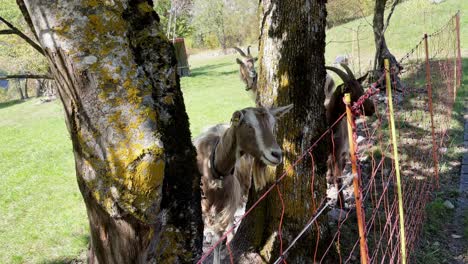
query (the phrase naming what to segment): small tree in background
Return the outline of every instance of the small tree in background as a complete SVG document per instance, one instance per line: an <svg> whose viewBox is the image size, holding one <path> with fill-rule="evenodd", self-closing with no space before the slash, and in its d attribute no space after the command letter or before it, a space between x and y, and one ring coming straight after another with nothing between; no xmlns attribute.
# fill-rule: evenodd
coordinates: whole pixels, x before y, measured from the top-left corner
<svg viewBox="0 0 468 264"><path fill-rule="evenodd" d="M193 35L196 45L203 47L207 45L214 46L210 37L215 36L217 44L214 44L225 50L230 47L245 43L256 42L258 37L257 16L256 18L257 6L256 0L194 0L193 9L193 22L195 30Z"/></svg>
<svg viewBox="0 0 468 264"><path fill-rule="evenodd" d="M177 37L186 37L190 35L193 31L193 27L191 24L192 19L191 12L193 4L193 0L160 0L155 2L155 10L158 14L160 18L160 22L162 29L167 35Z"/></svg>
<svg viewBox="0 0 468 264"><path fill-rule="evenodd" d="M395 9L396 5L400 3L400 0L394 0L393 4L385 23L385 10L389 0L376 0L375 4L373 22L374 39L375 43L376 50L374 64L374 78L378 78L384 71L384 59L389 59L390 66L400 70L400 65L393 54L390 51L387 45L385 37L385 32L389 25L391 17ZM397 76L395 75L397 86L401 85Z"/></svg>

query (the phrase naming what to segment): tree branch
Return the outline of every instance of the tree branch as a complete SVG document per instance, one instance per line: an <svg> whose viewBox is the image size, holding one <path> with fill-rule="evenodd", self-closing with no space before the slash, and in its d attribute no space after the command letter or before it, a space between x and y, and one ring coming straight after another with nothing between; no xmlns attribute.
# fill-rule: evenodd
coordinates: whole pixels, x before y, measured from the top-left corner
<svg viewBox="0 0 468 264"><path fill-rule="evenodd" d="M15 34L22 38L24 40L31 46L40 53L45 56L45 53L41 46L38 44L17 28L14 26L9 22L7 20L0 16L0 21L2 22L10 28L13 32L8 34Z"/></svg>
<svg viewBox="0 0 468 264"><path fill-rule="evenodd" d="M48 75L30 74L18 74L16 75L10 75L0 76L0 80L13 79L27 78L28 79L54 79L52 76Z"/></svg>
<svg viewBox="0 0 468 264"><path fill-rule="evenodd" d="M7 29L5 30L0 30L0 35L15 34L17 33L13 30Z"/></svg>
<svg viewBox="0 0 468 264"><path fill-rule="evenodd" d="M382 35L384 35L384 33L388 27L389 25L390 19L394 12L396 5L400 3L400 0L395 0L393 4L389 14L386 21L385 26L383 30Z"/></svg>

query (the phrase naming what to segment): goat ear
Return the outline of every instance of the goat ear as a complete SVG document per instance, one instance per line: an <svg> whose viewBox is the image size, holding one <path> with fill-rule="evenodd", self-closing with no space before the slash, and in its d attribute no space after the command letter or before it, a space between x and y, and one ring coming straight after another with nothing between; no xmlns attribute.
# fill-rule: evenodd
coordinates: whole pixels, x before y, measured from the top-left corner
<svg viewBox="0 0 468 264"><path fill-rule="evenodd" d="M292 109L294 105L292 104L289 105L281 107L278 107L272 108L269 110L271 114L277 118L277 119L281 117L287 113Z"/></svg>
<svg viewBox="0 0 468 264"><path fill-rule="evenodd" d="M243 119L244 115L243 115L242 111L237 111L235 112L234 112L232 116L231 121L232 126L236 126L240 124Z"/></svg>
<svg viewBox="0 0 468 264"><path fill-rule="evenodd" d="M369 72L366 73L366 74L358 78L357 81L361 84L366 80L369 74Z"/></svg>
<svg viewBox="0 0 468 264"><path fill-rule="evenodd" d="M238 58L236 58L236 60L237 64L243 65L242 64L244 63Z"/></svg>

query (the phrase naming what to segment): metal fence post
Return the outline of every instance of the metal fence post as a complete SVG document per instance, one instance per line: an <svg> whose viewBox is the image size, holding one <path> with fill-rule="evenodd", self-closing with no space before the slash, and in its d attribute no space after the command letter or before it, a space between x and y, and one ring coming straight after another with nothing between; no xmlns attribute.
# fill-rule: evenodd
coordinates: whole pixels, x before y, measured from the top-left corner
<svg viewBox="0 0 468 264"><path fill-rule="evenodd" d="M353 135L353 129L355 125L353 117L350 106L351 101L351 97L349 93L346 93L344 98L346 106L347 120L348 134L350 157L352 167L353 183L355 200L356 204L356 210L358 223L358 227L360 240L360 250L361 264L367 264L369 260L365 226L365 214L362 208L362 192L359 183L360 182L359 175L357 167L356 150L356 144L355 139Z"/></svg>
<svg viewBox="0 0 468 264"><path fill-rule="evenodd" d="M392 143L393 147L393 151L395 166L396 177L398 197L399 222L400 230L400 244L401 258L402 262L400 263L406 264L407 255L406 254L406 241L405 230L404 211L403 207L402 186L401 182L400 171L396 133L394 118L391 81L390 76L390 69L389 60L385 59L384 63L385 67L386 79L386 87L388 104L390 113L389 113Z"/></svg>

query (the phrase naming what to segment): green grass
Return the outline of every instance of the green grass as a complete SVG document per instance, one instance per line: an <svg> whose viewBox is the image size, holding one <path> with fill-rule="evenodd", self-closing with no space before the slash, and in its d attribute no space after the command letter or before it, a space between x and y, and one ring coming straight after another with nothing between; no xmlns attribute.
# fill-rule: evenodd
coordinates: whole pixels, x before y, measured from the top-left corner
<svg viewBox="0 0 468 264"><path fill-rule="evenodd" d="M37 99L24 102L18 101L0 104L0 263L64 263L76 257L86 249L88 241L88 231L86 213L76 182L71 144L65 125L60 103L37 104ZM238 109L253 105L253 101L238 77L238 66L235 62L235 54L211 58L196 56L190 59L192 76L182 78L181 83L193 137L198 135L203 127L220 122L228 122L232 113ZM439 5L428 5L426 0L415 0L406 2L398 7L392 22L387 39L388 44L399 53L406 51L415 45L425 31L431 31L428 25L426 30L422 23L424 12L431 17L430 24L441 26L457 9L468 10L468 1L449 0ZM327 40L347 40L349 36L349 28L357 27L359 23L363 24L365 20L359 20L334 28L328 32ZM351 53L351 44L330 43L327 47L327 61L331 62L337 54ZM369 40L361 42L361 55L365 58L375 50L369 29L366 29ZM468 16L462 14L463 44L468 37ZM457 103L455 111L461 111L461 105ZM367 37L363 32L359 38ZM363 64L369 63L362 59Z"/></svg>
<svg viewBox="0 0 468 264"><path fill-rule="evenodd" d="M82 199L77 187L74 169L74 163L71 144L64 123L62 107L58 102L42 105L37 105L38 99L25 102L0 104L0 248L0 263L36 263L59 259L65 257L75 257L88 246L88 230L85 209Z"/></svg>

